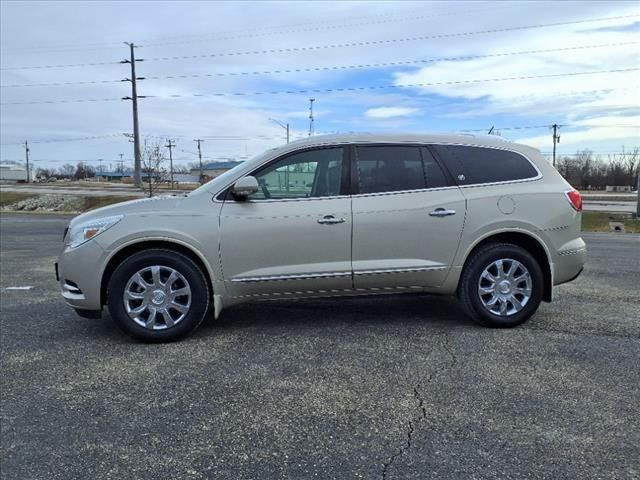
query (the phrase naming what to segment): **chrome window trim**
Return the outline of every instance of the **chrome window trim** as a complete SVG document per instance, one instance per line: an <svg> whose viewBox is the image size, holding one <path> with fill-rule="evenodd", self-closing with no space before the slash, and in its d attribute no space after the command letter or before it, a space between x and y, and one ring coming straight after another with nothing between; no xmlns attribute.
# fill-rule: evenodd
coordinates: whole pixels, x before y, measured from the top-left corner
<svg viewBox="0 0 640 480"><path fill-rule="evenodd" d="M335 196L313 197L292 198L280 199L265 199L245 200L241 203L266 203L279 202L302 201L313 201L322 200L339 199L343 198L347 199L351 197L348 195L337 195Z"/></svg>
<svg viewBox="0 0 640 480"><path fill-rule="evenodd" d="M537 174L537 176L523 179L461 185L455 185L444 187L437 187L422 189L381 192L377 192L361 194L298 198L280 199L264 199L248 200L247 202L254 203L300 201L361 197L425 192L459 188L469 188L531 182L541 180L544 176L536 164L526 155L511 148L503 147L482 145L475 143L441 142L395 142L391 143L382 141L378 142L374 141L370 142L354 141L352 142L336 143L317 145L324 148L352 146L386 145L415 146L428 148L431 145L456 146L463 146L507 151L521 156L527 160L533 167ZM239 176L217 191L213 196L213 203L224 203L225 200L219 200L215 198L232 185L239 179L263 167L270 162L278 160L281 156L268 159L250 172ZM308 147L298 150L294 150L283 155L289 155L301 151L311 149Z"/></svg>

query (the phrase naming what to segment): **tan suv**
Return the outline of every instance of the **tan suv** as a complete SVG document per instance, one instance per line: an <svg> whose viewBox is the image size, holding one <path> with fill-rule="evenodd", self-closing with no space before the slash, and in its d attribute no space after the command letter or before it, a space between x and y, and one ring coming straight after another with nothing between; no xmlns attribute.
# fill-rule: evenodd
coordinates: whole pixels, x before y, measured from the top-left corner
<svg viewBox="0 0 640 480"><path fill-rule="evenodd" d="M537 309L541 301L551 301L553 286L576 279L583 268L586 250L580 235L581 197L535 149L492 137L429 135L339 135L307 138L269 151L230 170L186 196L131 201L89 212L73 219L64 235L65 246L56 268L65 301L83 316L98 317L105 304L118 325L139 339L151 341L173 340L189 333L201 323L211 304L216 318L224 307L247 301L418 292L457 295L468 315L480 324L495 327L511 327L526 321Z"/></svg>

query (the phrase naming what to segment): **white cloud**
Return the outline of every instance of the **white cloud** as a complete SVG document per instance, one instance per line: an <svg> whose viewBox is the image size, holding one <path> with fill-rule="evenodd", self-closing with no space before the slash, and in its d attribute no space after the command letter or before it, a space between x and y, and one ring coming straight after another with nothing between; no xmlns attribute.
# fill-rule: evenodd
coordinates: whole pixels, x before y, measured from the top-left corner
<svg viewBox="0 0 640 480"><path fill-rule="evenodd" d="M377 107L375 108L371 108L365 111L365 116L372 119L383 119L399 117L405 117L410 116L421 111L417 108L403 107Z"/></svg>

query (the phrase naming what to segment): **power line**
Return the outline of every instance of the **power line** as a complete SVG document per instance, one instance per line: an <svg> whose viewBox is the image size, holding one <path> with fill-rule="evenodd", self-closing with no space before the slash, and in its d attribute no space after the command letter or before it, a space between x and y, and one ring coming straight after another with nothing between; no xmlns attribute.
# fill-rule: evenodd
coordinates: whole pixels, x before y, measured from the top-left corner
<svg viewBox="0 0 640 480"><path fill-rule="evenodd" d="M118 83L122 80L90 80L88 81L76 81L60 82L42 83L20 84L12 84L0 85L0 88L11 88L34 87L64 86L71 85L91 85L113 83Z"/></svg>
<svg viewBox="0 0 640 480"><path fill-rule="evenodd" d="M399 38L395 39L373 40L309 46L256 50L229 52L223 52L208 54L181 56L174 56L156 57L148 58L147 61L168 61L229 56L258 55L280 53L292 53L328 49L380 45L446 38L515 31L519 31L533 29L586 23L607 20L636 17L640 15L632 15L628 16L608 17L601 18L544 24L539 24L524 26L510 27L464 32L444 33L429 35Z"/></svg>
<svg viewBox="0 0 640 480"><path fill-rule="evenodd" d="M227 56L256 55L279 53L291 53L327 49L391 44L415 41L466 36L514 31L518 31L541 28L571 25L639 17L640 15L626 15L624 16L604 17L571 21L512 27L506 27L474 31L446 33L393 39L377 40L308 46L234 52L223 52L210 54L183 56L172 56L149 58L146 61L165 61L204 58ZM0 70L11 70L57 68L103 65L114 64L118 62L102 62L98 63L91 63L60 65L1 67Z"/></svg>
<svg viewBox="0 0 640 480"><path fill-rule="evenodd" d="M571 72L555 74L546 74L496 78L480 79L458 80L404 84L380 85L375 85L351 87L343 87L312 89L288 90L265 91L255 92L233 92L205 93L187 95L179 94L173 94L162 98L206 97L249 96L291 94L328 93L362 91L383 89L408 88L431 86L468 84L491 82L521 80L545 78L553 78L567 76L591 75L609 73L620 73L640 70L640 68L627 68L625 69L616 69L585 72Z"/></svg>
<svg viewBox="0 0 640 480"><path fill-rule="evenodd" d="M450 57L439 57L420 60L411 60L392 62L382 62L366 64L357 64L337 66L329 66L302 68L284 69L257 71L233 72L222 72L203 74L175 75L165 76L148 76L147 79L169 79L211 77L238 76L264 75L328 71L388 67L431 63L438 62L459 61L498 57L520 55L546 53L617 46L625 46L640 43L636 41L634 42L627 42L567 47L548 49L508 52L480 55L473 55Z"/></svg>
<svg viewBox="0 0 640 480"><path fill-rule="evenodd" d="M595 125L560 124L557 124L557 127L580 128L629 128L640 129L640 125L617 124L601 125L603 124ZM547 124L545 125L536 125L516 126L498 127L494 127L494 131L513 130L538 129L547 129L553 127L553 125ZM457 130L460 132L470 133L477 132L485 132L487 128L483 128L479 129L469 129Z"/></svg>
<svg viewBox="0 0 640 480"><path fill-rule="evenodd" d="M48 101L42 100L35 101L17 102L0 103L0 106L19 105L24 105L47 104L55 104L78 103L94 102L111 101L119 101L123 98L95 98L93 99L81 99L59 100L52 100Z"/></svg>
<svg viewBox="0 0 640 480"><path fill-rule="evenodd" d="M78 67L95 66L112 65L116 65L120 62L94 62L90 63L67 64L51 65L25 66L8 67L4 67L0 68L0 70L4 71L11 70L17 70L40 69L65 68Z"/></svg>
<svg viewBox="0 0 640 480"><path fill-rule="evenodd" d="M214 33L203 33L144 39L139 40L147 46L160 46L199 41L219 41L223 40L245 38L315 31L325 31L330 29L351 28L357 26L398 22L408 20L414 21L448 15L456 15L462 13L472 13L486 9L471 11L467 9L458 9L458 10L426 15L417 15L393 18L389 18L389 14L383 14L355 17L350 17L349 23L339 24L327 25L327 21L321 22L308 22L285 25L278 25L254 28L225 31ZM36 50L40 53L45 52L51 53L118 48L122 42L108 42L110 43L88 45L80 47L75 44L67 44L51 46L34 46L16 49L10 52L4 52L5 56L14 54L21 55L25 52ZM365 20L383 17L382 20L354 23L350 23L354 20ZM308 29L296 29L296 27L304 27L309 25L319 25ZM178 40L173 42L159 43L155 41L170 40ZM272 30L281 29L276 31L259 32L255 30ZM198 39L198 37L208 37L205 39ZM252 32L243 34L241 32Z"/></svg>
<svg viewBox="0 0 640 480"><path fill-rule="evenodd" d="M383 17L381 20L329 25L326 21L319 24L318 26L309 28L291 28L297 26L314 25L318 22L303 24L274 27L265 27L268 28L285 28L285 30L266 32L255 32L235 35L231 32L223 33L185 35L173 38L185 38L181 40L165 42L146 41L144 46L163 46L190 43L212 41L220 41L244 38L255 38L274 35L315 32L324 32L332 30L362 26L392 23L409 20L416 21L450 15L458 15L462 13L475 13L486 11L486 9L473 10L463 9L457 9L459 10L443 12L436 14L389 18L387 14L383 14L369 17L359 17L365 19ZM519 7L519 5L512 5L509 7ZM351 20L357 19L352 16ZM218 36L220 35L230 35L228 36Z"/></svg>
<svg viewBox="0 0 640 480"><path fill-rule="evenodd" d="M481 79L456 80L437 82L429 82L405 84L377 85L350 87L340 87L317 89L283 90L252 92L232 92L200 93L187 95L181 94L172 94L165 96L146 96L143 98L161 98L168 99L175 98L208 97L249 96L290 94L335 93L387 89L396 89L448 85L456 85L505 81L509 81L570 76L592 75L610 73L622 73L640 70L640 68L625 68L584 72L568 72L564 73L521 76ZM0 103L0 106L63 103L92 102L100 101L101 99L80 99L74 100L36 101ZM603 89L599 91L610 91L618 89ZM107 101L120 99L102 99ZM534 97L530 95L523 98ZM542 95L546 97L553 95Z"/></svg>
<svg viewBox="0 0 640 480"><path fill-rule="evenodd" d="M145 76L146 80L153 80L216 77L266 75L327 71L389 67L440 62L459 61L509 56L535 54L612 47L620 46L637 45L639 41L624 42L545 49L505 52L490 54L447 57L438 57L426 59L364 64L341 65L301 68L237 72L221 72L201 74L190 74L159 76ZM35 87L117 83L122 80L94 80L92 81L62 82L0 85L0 88Z"/></svg>
<svg viewBox="0 0 640 480"><path fill-rule="evenodd" d="M53 139L42 139L30 140L31 144L45 143L49 143L70 142L92 140L97 139L101 139L115 137L121 137L121 134L106 134L108 135L103 135L80 137L71 138ZM4 146L13 145L20 145L24 142L12 142L8 143L4 143L0 144L0 145Z"/></svg>

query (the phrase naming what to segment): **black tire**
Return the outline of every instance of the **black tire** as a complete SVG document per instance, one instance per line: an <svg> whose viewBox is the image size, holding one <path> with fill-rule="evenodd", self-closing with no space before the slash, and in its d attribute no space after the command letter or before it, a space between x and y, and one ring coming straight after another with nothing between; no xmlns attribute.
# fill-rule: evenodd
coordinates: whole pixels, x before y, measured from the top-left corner
<svg viewBox="0 0 640 480"><path fill-rule="evenodd" d="M112 274L107 289L107 305L110 313L118 327L131 336L145 342L168 342L177 340L186 336L201 324L205 317L209 304L209 290L207 281L201 269L188 257L175 251L163 249L149 249L135 254L123 261ZM160 330L153 330L140 325L130 318L125 308L123 300L124 290L130 278L140 270L155 265L160 265L174 269L185 278L189 285L191 292L191 302L189 308L184 317L173 326Z"/></svg>
<svg viewBox="0 0 640 480"><path fill-rule="evenodd" d="M536 259L526 250L516 245L504 243L491 243L479 248L467 262L462 272L458 290L458 296L467 315L477 323L483 326L497 328L509 328L517 326L525 322L537 311L542 299L544 280L541 267ZM531 294L528 301L521 310L507 316L502 316L492 313L484 305L478 292L480 278L485 268L500 259L512 259L521 263L529 272L531 280Z"/></svg>

